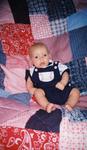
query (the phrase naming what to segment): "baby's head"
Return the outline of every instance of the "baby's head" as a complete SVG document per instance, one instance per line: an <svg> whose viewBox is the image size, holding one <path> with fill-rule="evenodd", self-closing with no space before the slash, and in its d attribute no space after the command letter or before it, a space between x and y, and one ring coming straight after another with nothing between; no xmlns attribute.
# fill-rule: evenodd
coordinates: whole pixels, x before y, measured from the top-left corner
<svg viewBox="0 0 87 150"><path fill-rule="evenodd" d="M38 68L43 68L47 67L47 66L49 62L50 55L48 49L44 43L38 42L39 43L35 43L34 46L33 44L29 50L29 54L32 62L34 66L36 66Z"/></svg>

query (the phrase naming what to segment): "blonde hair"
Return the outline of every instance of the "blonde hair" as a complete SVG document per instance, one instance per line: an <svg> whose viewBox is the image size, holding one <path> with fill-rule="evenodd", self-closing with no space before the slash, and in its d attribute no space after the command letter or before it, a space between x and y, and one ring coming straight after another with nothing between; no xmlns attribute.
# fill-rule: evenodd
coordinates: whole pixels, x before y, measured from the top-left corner
<svg viewBox="0 0 87 150"><path fill-rule="evenodd" d="M38 43L34 43L30 48L29 50L29 54L31 57L32 50L36 49L37 48L43 47L46 48L47 52L49 53L48 47L43 43L41 42L36 42Z"/></svg>

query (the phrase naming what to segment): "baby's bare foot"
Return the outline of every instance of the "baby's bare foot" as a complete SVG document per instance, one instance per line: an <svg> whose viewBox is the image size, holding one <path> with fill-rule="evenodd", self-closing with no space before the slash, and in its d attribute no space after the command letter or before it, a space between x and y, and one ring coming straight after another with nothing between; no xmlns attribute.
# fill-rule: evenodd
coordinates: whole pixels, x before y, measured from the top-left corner
<svg viewBox="0 0 87 150"><path fill-rule="evenodd" d="M57 109L61 109L62 108L61 105L55 104L55 106Z"/></svg>
<svg viewBox="0 0 87 150"><path fill-rule="evenodd" d="M68 111L72 111L74 109L68 104L66 104L65 107Z"/></svg>
<svg viewBox="0 0 87 150"><path fill-rule="evenodd" d="M47 106L46 110L49 114L50 113L56 109L56 105L52 103L49 103Z"/></svg>

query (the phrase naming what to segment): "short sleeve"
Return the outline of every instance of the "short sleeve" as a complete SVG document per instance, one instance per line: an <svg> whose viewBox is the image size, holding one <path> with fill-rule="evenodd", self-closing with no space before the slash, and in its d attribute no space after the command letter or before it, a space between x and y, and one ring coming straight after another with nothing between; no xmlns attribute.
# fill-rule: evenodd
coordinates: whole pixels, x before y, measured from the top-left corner
<svg viewBox="0 0 87 150"><path fill-rule="evenodd" d="M25 77L26 82L29 76L31 78L33 74L35 67L31 67L33 68L29 68L29 70L26 70Z"/></svg>
<svg viewBox="0 0 87 150"><path fill-rule="evenodd" d="M69 74L69 68L65 65L61 63L59 63L58 66L60 74L61 76L66 70Z"/></svg>
<svg viewBox="0 0 87 150"><path fill-rule="evenodd" d="M25 74L25 78L26 82L27 80L30 75L30 71L28 70L26 70Z"/></svg>

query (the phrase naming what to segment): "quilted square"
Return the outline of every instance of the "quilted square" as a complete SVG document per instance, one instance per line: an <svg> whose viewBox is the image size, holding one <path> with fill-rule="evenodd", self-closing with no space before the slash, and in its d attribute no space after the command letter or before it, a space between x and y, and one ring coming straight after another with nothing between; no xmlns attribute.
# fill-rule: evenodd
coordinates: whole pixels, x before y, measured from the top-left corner
<svg viewBox="0 0 87 150"><path fill-rule="evenodd" d="M87 95L87 66L85 57L83 57L72 61L67 64L70 70L70 81L73 87L74 86L76 87L79 88L81 95Z"/></svg>
<svg viewBox="0 0 87 150"><path fill-rule="evenodd" d="M71 31L69 32L70 44L73 56L73 59L77 59L81 57L86 57L87 55L87 33L86 35L87 31L87 26L85 26Z"/></svg>
<svg viewBox="0 0 87 150"><path fill-rule="evenodd" d="M68 30L69 31L73 31L71 30L77 29L81 27L87 26L87 8L85 9L83 9L67 17L67 24L68 28L67 26Z"/></svg>
<svg viewBox="0 0 87 150"><path fill-rule="evenodd" d="M0 64L6 64L6 56L4 52L3 54L3 50L2 45L0 40Z"/></svg>
<svg viewBox="0 0 87 150"><path fill-rule="evenodd" d="M5 90L14 94L17 93L27 92L26 84L25 77L25 69L23 68L13 68L9 69L7 68L3 65L1 65L0 73L1 72L2 73L0 77L4 77L4 84ZM3 78L1 78L1 82L2 80L1 85L3 82ZM3 73L2 71L3 69ZM4 74L6 75L3 75Z"/></svg>
<svg viewBox="0 0 87 150"><path fill-rule="evenodd" d="M29 11L29 15L36 14L47 14L47 5L46 0L27 0L28 7Z"/></svg>
<svg viewBox="0 0 87 150"><path fill-rule="evenodd" d="M38 14L40 15L31 15L30 18L32 29L32 33L34 37L34 39L40 39L50 37L52 37L52 33L50 25L48 18L48 16L46 15L42 15Z"/></svg>
<svg viewBox="0 0 87 150"><path fill-rule="evenodd" d="M6 88L4 86L4 82L5 74L0 65L0 88L2 89Z"/></svg>
<svg viewBox="0 0 87 150"><path fill-rule="evenodd" d="M50 21L53 21L57 19L64 18L65 18L70 15L76 12L76 10L74 4L72 0L46 0L47 2L47 10L48 16Z"/></svg>
<svg viewBox="0 0 87 150"><path fill-rule="evenodd" d="M8 0L2 0L4 1L0 1L0 25L6 23L10 23L8 22L14 23L14 20L13 15L11 11L10 4L9 6Z"/></svg>
<svg viewBox="0 0 87 150"><path fill-rule="evenodd" d="M29 55L23 55L25 56L21 55L10 55L12 56L7 55L6 58L6 67L11 69L12 68L28 68L30 66L30 62Z"/></svg>
<svg viewBox="0 0 87 150"><path fill-rule="evenodd" d="M28 50L31 45L32 45L34 41L31 29L31 26L28 24L14 24L10 23L8 24L4 24L2 29L1 32L1 40L4 52L5 53L9 55L13 54L15 55L19 54L23 55L27 55L28 54Z"/></svg>
<svg viewBox="0 0 87 150"><path fill-rule="evenodd" d="M50 21L51 31L52 29L52 33L55 37L55 35L59 35L63 34L67 32L67 24L66 17L65 19L61 19L57 20L59 19L52 21Z"/></svg>

